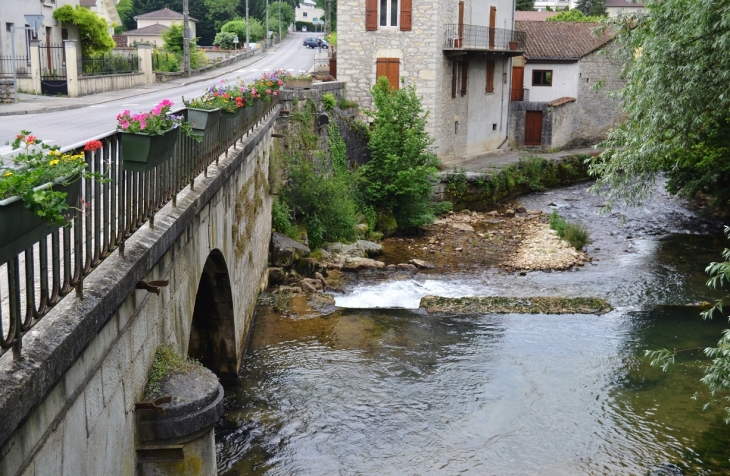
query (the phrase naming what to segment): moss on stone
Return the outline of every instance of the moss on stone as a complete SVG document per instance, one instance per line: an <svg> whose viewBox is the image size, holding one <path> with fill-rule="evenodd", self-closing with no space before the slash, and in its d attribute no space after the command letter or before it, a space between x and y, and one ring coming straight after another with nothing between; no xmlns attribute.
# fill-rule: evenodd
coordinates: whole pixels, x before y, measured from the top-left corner
<svg viewBox="0 0 730 476"><path fill-rule="evenodd" d="M526 314L602 314L610 311L614 308L603 299L593 297L581 298L549 297L528 297L524 298L506 297L472 297L450 298L431 296L424 296L420 302L420 307L426 309L428 313L460 314L483 313L494 313L503 314L507 313Z"/></svg>

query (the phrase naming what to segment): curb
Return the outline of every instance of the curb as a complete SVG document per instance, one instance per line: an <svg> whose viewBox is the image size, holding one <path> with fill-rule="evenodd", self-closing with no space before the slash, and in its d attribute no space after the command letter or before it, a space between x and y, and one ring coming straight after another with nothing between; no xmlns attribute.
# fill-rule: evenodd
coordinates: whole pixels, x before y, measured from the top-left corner
<svg viewBox="0 0 730 476"><path fill-rule="evenodd" d="M0 117L19 115L23 115L40 114L56 112L78 109L95 105L143 95L153 91L152 90L126 96L110 99L88 104L74 104L62 106L55 106L42 109L34 110L14 111L0 112ZM189 81L179 84L172 84L168 87L159 88L162 90L182 86L187 86L208 80L217 78L233 71L229 71L221 71L221 73L210 77L200 78ZM288 43L288 39L278 45L281 45L272 51L262 52L256 60L246 66L255 64L267 57L273 52L278 51L284 44ZM154 83L162 85L170 83Z"/></svg>

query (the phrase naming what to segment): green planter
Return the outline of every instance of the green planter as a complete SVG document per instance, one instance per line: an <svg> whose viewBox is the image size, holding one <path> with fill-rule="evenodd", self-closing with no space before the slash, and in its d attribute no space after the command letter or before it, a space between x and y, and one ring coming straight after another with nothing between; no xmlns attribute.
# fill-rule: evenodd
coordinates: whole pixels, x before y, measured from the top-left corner
<svg viewBox="0 0 730 476"><path fill-rule="evenodd" d="M173 154L175 145L179 136L179 129L171 129L160 135L152 135L141 133L129 133L120 131L121 139L121 149L123 164L123 169L128 171L145 172L154 168L169 159Z"/></svg>
<svg viewBox="0 0 730 476"><path fill-rule="evenodd" d="M235 112L228 112L224 110L222 110L221 115L222 117L231 120L229 119L234 119L240 117L245 107L240 107L242 108L236 108Z"/></svg>
<svg viewBox="0 0 730 476"><path fill-rule="evenodd" d="M205 110L200 109L188 108L188 121L191 125L194 134L202 136L213 131L219 122L221 114L221 109Z"/></svg>
<svg viewBox="0 0 730 476"><path fill-rule="evenodd" d="M52 231L59 227L49 224L29 210L25 208L22 200L18 196L0 200L0 250L0 264L5 263L37 242L43 239ZM70 207L79 207L79 199L81 188L81 179L66 186L62 185L55 185L55 190L62 191L67 193L66 201ZM36 188L38 190L49 188L50 183Z"/></svg>

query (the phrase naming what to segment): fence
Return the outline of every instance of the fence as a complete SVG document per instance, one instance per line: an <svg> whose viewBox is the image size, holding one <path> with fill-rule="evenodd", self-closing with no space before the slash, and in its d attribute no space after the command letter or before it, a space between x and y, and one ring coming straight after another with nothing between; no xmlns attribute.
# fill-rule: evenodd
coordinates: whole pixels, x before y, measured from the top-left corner
<svg viewBox="0 0 730 476"><path fill-rule="evenodd" d="M215 130L206 134L200 143L181 135L175 147L173 158L146 173L122 170L120 133L114 132L98 138L104 146L96 152L84 152L88 171L100 173L111 178L111 182L101 184L87 180L82 181L79 209L74 211L71 227L55 229L45 238L0 266L0 355L12 347L15 360L21 358L22 338L48 311L75 288L77 296L83 296L83 279L117 248L123 257L125 240L147 221L154 227L154 214L170 201L175 207L177 194L189 185L193 190L196 177L203 172L207 178L207 168L214 162L218 164L219 157L247 134L276 107L279 98L274 98L271 103L257 102L243 114L230 117L223 116ZM62 151L78 151L84 147L80 144Z"/></svg>
<svg viewBox="0 0 730 476"><path fill-rule="evenodd" d="M470 25L448 24L445 31L443 47L457 49L469 48L483 50L523 50L526 40L526 35L523 31L508 30L475 25Z"/></svg>
<svg viewBox="0 0 730 476"><path fill-rule="evenodd" d="M15 56L15 70L17 77L31 77L31 71L30 58L27 56ZM12 56L0 56L0 77L9 78L13 77L13 60Z"/></svg>
<svg viewBox="0 0 730 476"><path fill-rule="evenodd" d="M95 58L81 58L81 75L88 76L131 73L140 72L139 63L137 55L127 57L120 55L111 55Z"/></svg>
<svg viewBox="0 0 730 476"><path fill-rule="evenodd" d="M167 52L163 52L155 50L152 57L153 59L153 70L156 72L172 72L179 71L180 60L175 54Z"/></svg>

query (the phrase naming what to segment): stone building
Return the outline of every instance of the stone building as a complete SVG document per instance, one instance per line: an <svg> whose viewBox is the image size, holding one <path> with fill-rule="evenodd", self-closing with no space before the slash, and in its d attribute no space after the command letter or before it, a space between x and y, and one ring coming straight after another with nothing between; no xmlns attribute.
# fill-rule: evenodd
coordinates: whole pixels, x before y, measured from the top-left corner
<svg viewBox="0 0 730 476"><path fill-rule="evenodd" d="M75 7L79 5L79 0L44 0L40 1L16 0L0 0L0 56L8 57L12 55L11 47L14 34L15 55L30 64L30 46L32 41L38 41L42 44L62 44L63 40L80 40L78 28L72 25L61 24L53 18L54 11L65 5ZM29 26L24 15L43 15L43 21L37 33L31 30L23 30L19 27ZM0 65L0 74L11 72L10 61L2 61ZM16 27L15 32L12 27Z"/></svg>
<svg viewBox="0 0 730 476"><path fill-rule="evenodd" d="M414 85L425 109L429 111L427 130L435 137L435 151L446 164L497 149L507 141L507 131L511 56L521 56L525 36L514 30L514 0L490 0L486 2L473 0L338 0L338 79L346 82L348 98L357 102L364 108L372 108L370 91L378 76L388 76L392 87L399 87L400 81Z"/></svg>
<svg viewBox="0 0 730 476"><path fill-rule="evenodd" d="M513 66L509 132L511 147L535 147L543 149L562 149L594 145L605 137L609 130L624 117L619 100L610 98L608 92L620 89L626 82L619 77L623 63L619 61L608 51L613 47L612 38L607 30L598 38L592 33L597 23L549 22L516 22L516 27L527 34L524 58L515 58ZM604 86L598 90L593 87L600 81Z"/></svg>

